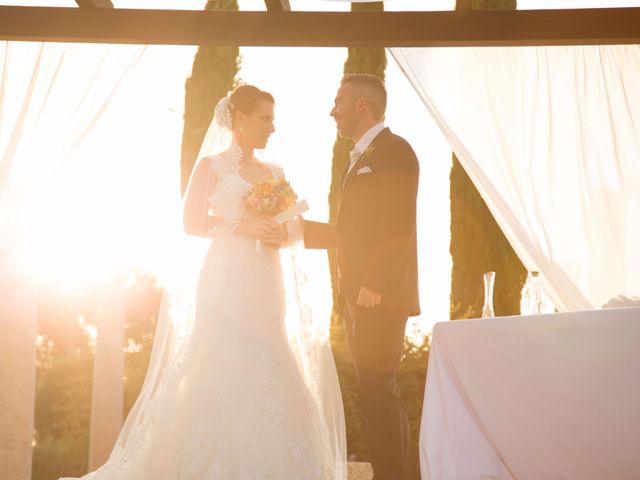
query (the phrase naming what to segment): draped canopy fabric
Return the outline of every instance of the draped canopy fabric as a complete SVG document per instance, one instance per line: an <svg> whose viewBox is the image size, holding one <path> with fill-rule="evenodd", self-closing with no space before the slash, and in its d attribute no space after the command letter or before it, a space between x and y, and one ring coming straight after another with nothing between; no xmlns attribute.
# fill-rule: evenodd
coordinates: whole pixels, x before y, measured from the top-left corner
<svg viewBox="0 0 640 480"><path fill-rule="evenodd" d="M539 47L394 49L390 50L435 119L527 269L541 271L545 286L559 310L579 310L597 307L618 294L640 295L640 84L640 46ZM0 318L4 334L0 336L0 400L6 407L0 416L0 432L10 432L22 447L11 451L20 453L30 450L33 420L33 366L35 327L35 295L27 281L16 276L22 266L14 254L24 246L22 230L27 206L31 208L29 197L71 158L104 111L124 77L139 58L142 47L123 47L1 42L0 51L0 298L12 300L0 302ZM9 458L9 444L0 436L0 457L12 472L27 468L28 458Z"/></svg>
<svg viewBox="0 0 640 480"><path fill-rule="evenodd" d="M144 48L139 46L109 46L0 42L0 330L0 403L3 407L0 413L0 463L8 478L30 478L34 417L35 381L35 348L37 305L37 288L33 277L29 275L30 252L28 232L31 214L43 206L42 190L52 182L53 176L70 162L76 149L84 140L103 114L124 78L139 60Z"/></svg>
<svg viewBox="0 0 640 480"><path fill-rule="evenodd" d="M529 270L540 270L546 290L559 310L566 311L596 308L619 294L640 295L640 98L640 46L529 47L391 49L392 54L411 82L442 131L520 258Z"/></svg>
<svg viewBox="0 0 640 480"><path fill-rule="evenodd" d="M107 107L125 76L139 60L144 47L42 43L0 42L0 61L2 65L0 72L0 245L7 245L10 235L15 234L16 216L25 213L16 203L25 201L40 185L72 159L73 153L86 137Z"/></svg>

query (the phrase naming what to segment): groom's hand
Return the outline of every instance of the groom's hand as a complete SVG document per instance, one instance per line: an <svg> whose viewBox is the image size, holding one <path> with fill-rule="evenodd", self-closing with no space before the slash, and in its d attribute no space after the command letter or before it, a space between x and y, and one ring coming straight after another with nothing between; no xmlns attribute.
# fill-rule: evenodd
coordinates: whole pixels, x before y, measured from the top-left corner
<svg viewBox="0 0 640 480"><path fill-rule="evenodd" d="M368 289L362 286L359 291L358 297L356 303L360 306L367 308L373 307L378 305L381 301L381 295Z"/></svg>

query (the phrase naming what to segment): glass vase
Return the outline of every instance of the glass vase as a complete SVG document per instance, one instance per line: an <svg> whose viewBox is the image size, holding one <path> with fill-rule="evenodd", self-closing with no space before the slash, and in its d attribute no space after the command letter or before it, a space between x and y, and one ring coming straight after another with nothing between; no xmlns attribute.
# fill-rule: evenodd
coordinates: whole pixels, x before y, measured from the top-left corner
<svg viewBox="0 0 640 480"><path fill-rule="evenodd" d="M483 274L484 282L484 304L482 310L482 318L487 318L495 316L493 306L493 293L495 277L495 272L491 271Z"/></svg>

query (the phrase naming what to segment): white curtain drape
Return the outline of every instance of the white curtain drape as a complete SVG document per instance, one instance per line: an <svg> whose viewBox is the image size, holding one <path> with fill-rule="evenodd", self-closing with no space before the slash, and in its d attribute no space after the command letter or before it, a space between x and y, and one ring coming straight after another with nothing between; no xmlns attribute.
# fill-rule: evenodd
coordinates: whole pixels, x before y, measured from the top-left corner
<svg viewBox="0 0 640 480"><path fill-rule="evenodd" d="M528 269L541 271L545 288L558 310L567 311L596 308L619 294L640 295L640 119L640 46L581 46L577 47L530 47L391 49L392 54L409 79L449 142L520 258Z"/></svg>
<svg viewBox="0 0 640 480"><path fill-rule="evenodd" d="M144 47L135 46L78 45L6 42L0 42L0 331L0 462L4 479L30 479L35 385L35 353L37 306L37 287L31 270L34 266L29 231L33 227L32 217L46 200L40 193L56 173L61 171L72 159L75 151L99 120L125 77L141 57Z"/></svg>

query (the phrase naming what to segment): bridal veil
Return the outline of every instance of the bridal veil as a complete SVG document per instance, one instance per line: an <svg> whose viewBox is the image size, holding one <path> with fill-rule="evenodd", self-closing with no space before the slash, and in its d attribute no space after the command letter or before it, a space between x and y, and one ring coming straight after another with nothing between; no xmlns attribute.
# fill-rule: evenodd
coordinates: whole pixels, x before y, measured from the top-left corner
<svg viewBox="0 0 640 480"><path fill-rule="evenodd" d="M180 396L181 375L175 373L189 364L186 360L189 355L194 317L195 294L199 268L203 260L208 242L217 240L191 237L184 233L180 219L174 219L176 233L173 252L167 252L167 257L173 260L170 274L164 282L164 290L147 374L141 391L123 426L112 455L125 459L135 452L148 427L146 420L152 413L154 399L167 389ZM331 480L346 480L346 441L344 415L341 393L325 320L313 316L317 302L330 302L331 298L315 298L307 281L310 273L305 267L305 252L301 245L300 233L290 227L290 245L281 250L282 267L285 280L286 302L286 327L290 347L305 383L321 415L335 461L335 474ZM234 150L229 105L230 94L219 101L197 159L213 156L226 151L226 156L240 155L238 148Z"/></svg>

